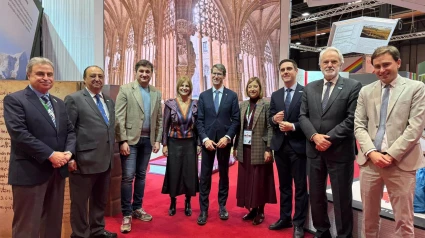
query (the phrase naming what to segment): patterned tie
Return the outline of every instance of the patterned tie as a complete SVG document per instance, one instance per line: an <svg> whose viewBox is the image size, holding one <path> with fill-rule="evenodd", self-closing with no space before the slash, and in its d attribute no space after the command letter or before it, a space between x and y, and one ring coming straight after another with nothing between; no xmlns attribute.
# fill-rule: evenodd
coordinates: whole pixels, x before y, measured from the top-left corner
<svg viewBox="0 0 425 238"><path fill-rule="evenodd" d="M332 85L332 82L327 82L326 85L327 86L322 102L322 113L325 109L329 99L330 89Z"/></svg>
<svg viewBox="0 0 425 238"><path fill-rule="evenodd" d="M288 88L284 91L286 91L286 96L284 104L285 102L285 111L288 112L289 112L290 102L291 104L291 98L290 94L292 90L291 88Z"/></svg>
<svg viewBox="0 0 425 238"><path fill-rule="evenodd" d="M218 113L219 105L219 96L220 92L221 91L217 90L215 92L214 104L216 113Z"/></svg>
<svg viewBox="0 0 425 238"><path fill-rule="evenodd" d="M380 112L380 120L378 129L375 138L374 144L377 150L381 152L381 148L386 128L386 123L387 111L389 99L390 86L388 83L386 86L385 84L382 100Z"/></svg>
<svg viewBox="0 0 425 238"><path fill-rule="evenodd" d="M43 95L41 98L44 103L44 105L43 105L47 111L53 122L56 128L56 126L55 117L53 107L48 96L47 95Z"/></svg>
<svg viewBox="0 0 425 238"><path fill-rule="evenodd" d="M100 111L105 122L107 124L109 123L108 119L106 115L106 113L104 109L103 104L101 103L99 94L97 94L95 95L96 101L96 103L99 110Z"/></svg>

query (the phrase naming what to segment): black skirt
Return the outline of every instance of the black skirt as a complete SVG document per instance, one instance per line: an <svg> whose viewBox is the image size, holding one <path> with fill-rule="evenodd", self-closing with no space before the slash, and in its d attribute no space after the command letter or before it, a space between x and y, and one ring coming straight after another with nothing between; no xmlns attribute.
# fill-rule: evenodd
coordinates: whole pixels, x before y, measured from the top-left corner
<svg viewBox="0 0 425 238"><path fill-rule="evenodd" d="M170 197L175 197L182 194L192 196L196 196L196 192L199 192L198 167L197 144L195 138L174 138L168 137L168 153L166 169L162 191L163 194L170 194Z"/></svg>

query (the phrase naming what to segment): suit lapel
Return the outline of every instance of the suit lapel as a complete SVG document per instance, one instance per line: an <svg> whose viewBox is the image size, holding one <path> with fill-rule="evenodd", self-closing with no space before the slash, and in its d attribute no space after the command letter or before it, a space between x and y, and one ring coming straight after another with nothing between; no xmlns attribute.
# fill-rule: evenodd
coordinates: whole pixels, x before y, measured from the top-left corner
<svg viewBox="0 0 425 238"><path fill-rule="evenodd" d="M54 99L51 95L50 97L50 101L51 101L55 116L55 120L56 124L55 128L58 132L59 131L60 121L60 111L58 103L55 98ZM50 117L50 120L52 123L54 125L52 120Z"/></svg>
<svg viewBox="0 0 425 238"><path fill-rule="evenodd" d="M253 120L252 129L253 130L255 126L257 121L258 121L259 117L264 106L264 103L262 99L259 99L257 103L255 108L255 112Z"/></svg>
<svg viewBox="0 0 425 238"><path fill-rule="evenodd" d="M139 85L137 81L134 81L132 86L133 88L133 95L135 98L142 112L144 112L143 100L141 95Z"/></svg>
<svg viewBox="0 0 425 238"><path fill-rule="evenodd" d="M387 112L387 120L388 118L388 117L392 111L392 108L393 110L395 104L399 98L402 92L404 91L405 87L405 79L399 76L398 76L395 86L392 90L390 95L388 107Z"/></svg>
<svg viewBox="0 0 425 238"><path fill-rule="evenodd" d="M87 90L88 89L84 89L83 93L84 97L85 100L92 109L98 116L103 122L104 120L99 109L95 103L93 98L92 98L90 94Z"/></svg>
<svg viewBox="0 0 425 238"><path fill-rule="evenodd" d="M321 116L322 112L322 108L321 104L322 100L323 86L323 80L319 80L318 82L317 80L317 84L315 88L315 98L316 106L317 110L319 110Z"/></svg>
<svg viewBox="0 0 425 238"><path fill-rule="evenodd" d="M284 117L288 118L289 118L289 117L295 106L297 104L301 97L303 92L301 88L301 85L297 84L297 86L294 92L294 95L293 95L289 109L288 115Z"/></svg>
<svg viewBox="0 0 425 238"><path fill-rule="evenodd" d="M32 103L35 108L42 114L52 127L56 129L56 128L51 118L46 109L45 109L37 95L36 95L28 86L26 90L27 100L31 103ZM53 111L57 111L59 110L55 110ZM57 116L56 113L55 116Z"/></svg>
<svg viewBox="0 0 425 238"><path fill-rule="evenodd" d="M226 102L227 98L227 89L225 88L223 89L223 93L220 103L219 108L217 114L218 117L218 113L219 115L221 109Z"/></svg>
<svg viewBox="0 0 425 238"><path fill-rule="evenodd" d="M111 101L112 99L108 97L103 94L105 102L108 108L109 114L109 122L108 127L110 126L114 127L116 125L112 124L111 123L112 118L114 120L116 119L111 117L113 117L114 113L114 106L112 105L112 101Z"/></svg>
<svg viewBox="0 0 425 238"><path fill-rule="evenodd" d="M243 130L244 126L244 120L246 116L246 112L249 104L249 101L245 101L241 103L240 114L241 112L241 130Z"/></svg>
<svg viewBox="0 0 425 238"><path fill-rule="evenodd" d="M375 84L374 89L373 87L372 95L375 106L376 118L375 116L376 120L375 122L378 126L379 125L380 117L381 97L382 89L380 81L378 80Z"/></svg>
<svg viewBox="0 0 425 238"><path fill-rule="evenodd" d="M155 105L157 98L157 92L153 90L151 86L149 85L150 98L151 108L150 112L151 116L152 116L155 106Z"/></svg>
<svg viewBox="0 0 425 238"><path fill-rule="evenodd" d="M340 75L339 78L337 81L336 85L334 87L330 96L327 104L325 109L322 114L325 114L327 111L331 106L340 93L343 89L344 81L344 77L343 79Z"/></svg>

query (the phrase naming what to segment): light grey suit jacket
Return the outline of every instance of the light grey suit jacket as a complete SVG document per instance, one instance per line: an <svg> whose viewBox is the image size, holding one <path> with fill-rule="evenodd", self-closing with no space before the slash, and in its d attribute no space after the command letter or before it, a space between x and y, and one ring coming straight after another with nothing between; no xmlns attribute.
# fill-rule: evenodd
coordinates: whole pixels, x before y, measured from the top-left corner
<svg viewBox="0 0 425 238"><path fill-rule="evenodd" d="M105 122L99 109L87 89L83 89L65 97L65 104L69 118L74 126L77 138L76 145L76 152L73 157L77 164L77 169L76 173L89 174L101 173L107 171L113 165L114 139L115 112L113 99L103 94L104 100L107 107L103 109L109 111L109 123Z"/></svg>
<svg viewBox="0 0 425 238"><path fill-rule="evenodd" d="M141 95L138 81L137 80L121 86L116 100L116 124L115 128L116 132L116 140L119 142L127 141L129 145L135 145L140 139L142 127L145 116L143 100ZM161 142L162 136L162 118L161 95L160 91L153 86L149 85L151 108L150 120L151 118L150 140L153 147L155 142Z"/></svg>
<svg viewBox="0 0 425 238"><path fill-rule="evenodd" d="M387 114L386 132L388 148L386 152L396 160L395 163L400 169L407 171L412 171L425 166L425 162L419 140L425 125L425 85L421 82L408 79L398 75L395 86L391 90ZM361 151L358 156L357 161L360 165L366 164L367 159L364 154L375 148L373 143L378 128L382 94L382 88L380 80L363 87L359 95L357 107L355 114L355 135L360 145Z"/></svg>

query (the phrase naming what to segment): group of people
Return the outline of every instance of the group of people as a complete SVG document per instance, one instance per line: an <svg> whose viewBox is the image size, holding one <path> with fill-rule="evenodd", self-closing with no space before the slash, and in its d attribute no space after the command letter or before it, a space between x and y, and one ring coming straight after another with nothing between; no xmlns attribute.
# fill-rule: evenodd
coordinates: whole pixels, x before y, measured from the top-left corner
<svg viewBox="0 0 425 238"><path fill-rule="evenodd" d="M185 216L192 216L191 198L199 192L200 212L196 222L200 225L207 224L212 171L217 158L219 177L218 200L220 220L230 219L226 205L229 187L229 162L231 150L238 161L237 206L248 209L242 219L257 225L264 221L266 203L277 203L273 170L274 161L278 170L280 201L279 219L268 227L271 231L293 227L293 237L304 237L303 229L310 200L311 216L317 237L331 237L326 191L328 174L331 182L337 237L353 237L352 189L354 166L357 151L356 138L359 145L357 161L360 168L361 195L363 206L362 237L380 237L380 202L385 184L389 193L395 221L395 234L399 237L414 237L413 214L413 200L416 170L425 164L418 140L425 126L425 84L401 77L398 72L401 63L399 50L391 46L376 48L371 60L378 80L362 88L361 82L338 75L345 58L337 48L329 47L320 52L319 63L324 78L303 86L297 83L298 66L292 59L283 59L278 66L284 86L273 93L270 101L263 99L263 83L259 77L250 78L245 89L248 100L239 103L237 94L224 86L226 67L219 63L211 68L212 88L201 93L198 100L191 98L193 86L190 78L182 77L176 83L177 96L164 102L162 114L161 92L149 84L154 68L151 62L143 59L135 64L135 81L121 86L115 102L102 92L105 72L98 66L88 66L83 73L85 88L66 97L64 101L48 93L54 82L54 67L50 60L40 57L32 58L26 68L30 85L23 90L7 95L4 100L4 117L11 140L9 182L12 186L14 214L12 232L14 238L61 237L61 231L65 177L69 176L71 203L71 237L117 237L116 233L105 230L104 214L113 160L113 144L118 141L122 170L121 193L122 233L130 232L133 218L151 222L152 216L143 209L143 202L147 168L152 152L157 153L163 144L162 153L168 158L162 193L170 195L169 216L176 215L177 196L185 194ZM198 156L202 153L200 176L198 180Z"/></svg>

